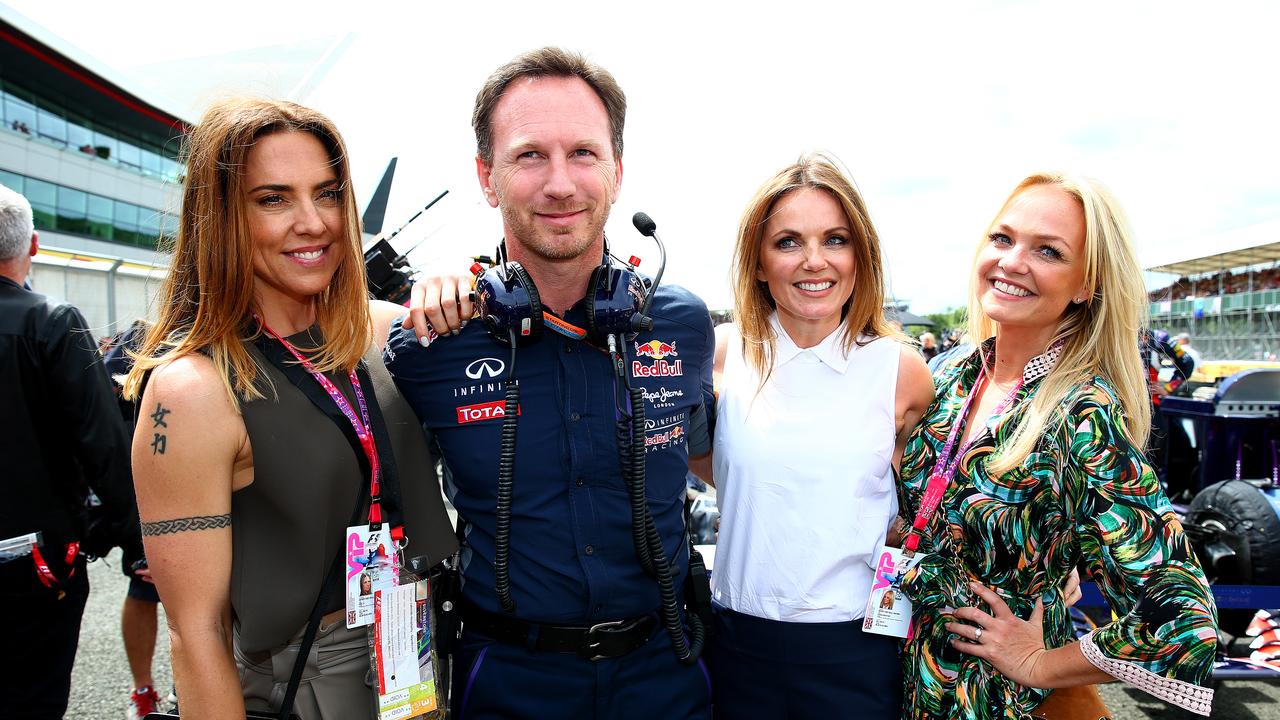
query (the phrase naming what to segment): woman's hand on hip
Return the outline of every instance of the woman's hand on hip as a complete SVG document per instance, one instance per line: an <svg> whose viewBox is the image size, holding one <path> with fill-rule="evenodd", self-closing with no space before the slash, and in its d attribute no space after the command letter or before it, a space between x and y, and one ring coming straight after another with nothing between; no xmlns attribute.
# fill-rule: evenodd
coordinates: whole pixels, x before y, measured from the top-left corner
<svg viewBox="0 0 1280 720"><path fill-rule="evenodd" d="M962 652L982 658L1010 680L1029 687L1043 687L1039 682L1045 670L1043 663L1047 651L1043 637L1043 602L1038 598L1028 621L1018 618L999 595L980 583L972 582L969 587L991 608L991 614L974 607L957 608L953 616L962 622L948 622L945 628L959 636L951 640L952 645Z"/></svg>

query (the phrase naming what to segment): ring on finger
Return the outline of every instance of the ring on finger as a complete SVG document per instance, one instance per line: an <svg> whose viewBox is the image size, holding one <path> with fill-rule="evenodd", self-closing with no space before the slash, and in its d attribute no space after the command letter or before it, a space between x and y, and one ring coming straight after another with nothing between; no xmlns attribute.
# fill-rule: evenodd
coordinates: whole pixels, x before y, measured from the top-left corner
<svg viewBox="0 0 1280 720"><path fill-rule="evenodd" d="M975 634L974 641L980 644L983 632L983 628L977 627L975 630Z"/></svg>

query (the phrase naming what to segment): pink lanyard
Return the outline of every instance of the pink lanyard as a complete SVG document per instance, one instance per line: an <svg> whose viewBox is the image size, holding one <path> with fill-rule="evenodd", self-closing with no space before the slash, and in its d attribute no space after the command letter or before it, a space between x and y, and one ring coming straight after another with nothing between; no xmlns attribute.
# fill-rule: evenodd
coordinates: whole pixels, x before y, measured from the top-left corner
<svg viewBox="0 0 1280 720"><path fill-rule="evenodd" d="M946 489L960 460L981 436L978 430L959 451L952 453L967 421L970 407L987 380L984 366L980 371L973 390L966 399L929 476L916 517L902 547L909 553L914 553L918 547L921 532L928 524L939 507ZM1011 404L1024 382L1020 379L1005 398L992 410L991 417L1001 415Z"/></svg>
<svg viewBox="0 0 1280 720"><path fill-rule="evenodd" d="M348 371L349 378L355 394L360 412L359 418L350 404L331 380L318 371L312 363L284 338L274 331L259 317L259 322L264 330L282 344L316 380L324 389L338 408L350 422L368 459L371 468L369 524L376 528L382 523L380 504L380 465L366 401L358 378L354 370ZM393 536L403 532L402 528L392 528Z"/></svg>

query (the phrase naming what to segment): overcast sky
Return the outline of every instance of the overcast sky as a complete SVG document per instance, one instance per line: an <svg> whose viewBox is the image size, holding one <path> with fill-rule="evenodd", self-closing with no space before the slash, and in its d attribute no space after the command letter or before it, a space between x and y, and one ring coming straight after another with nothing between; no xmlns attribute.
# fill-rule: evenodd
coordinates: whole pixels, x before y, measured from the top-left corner
<svg viewBox="0 0 1280 720"><path fill-rule="evenodd" d="M367 201L390 156L401 158L386 222L393 228L444 188L450 196L397 239L401 250L426 236L416 261L491 250L501 234L498 213L483 205L474 172L474 138L469 123L474 94L491 70L525 49L552 43L582 51L614 73L629 97L623 189L607 230L621 254L638 254L652 273L658 253L631 228L630 216L641 208L656 220L670 256L666 279L690 287L716 308L729 305L728 262L740 213L758 185L807 149L825 149L842 160L860 186L885 246L892 292L919 314L963 304L972 250L1009 190L1029 172L1050 167L1088 174L1108 183L1129 211L1143 267L1217 251L1244 238L1280 240L1280 118L1277 108L1280 2L1089 2L659 3L558 2L396 3L131 2L7 0L10 6L129 78L161 86L192 119L214 94L241 91L284 96L298 85L297 60L314 58L335 40L354 33L326 74L300 99L332 116L348 140L361 204ZM234 66L211 58L164 74L167 63L280 44L278 51L237 55Z"/></svg>

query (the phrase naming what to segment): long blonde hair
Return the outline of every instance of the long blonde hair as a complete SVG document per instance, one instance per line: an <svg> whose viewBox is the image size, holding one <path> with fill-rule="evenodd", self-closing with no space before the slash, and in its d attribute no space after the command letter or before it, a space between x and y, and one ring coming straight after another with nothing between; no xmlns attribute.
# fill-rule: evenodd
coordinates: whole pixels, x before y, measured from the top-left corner
<svg viewBox="0 0 1280 720"><path fill-rule="evenodd" d="M145 373L157 366L192 353L206 353L218 369L233 403L264 396L254 384L259 370L242 342L257 335L257 327L249 322L254 308L253 244L245 213L244 173L249 152L260 138L277 132L296 131L310 133L324 146L337 176L343 209L345 239L333 246L340 255L332 281L317 299L317 317L324 341L311 360L323 372L353 370L372 340L359 220L344 141L331 121L319 112L290 102L251 98L232 98L212 105L185 141L183 155L186 166L180 227L171 247L172 261L157 298L159 319L147 334L124 384L125 398L137 399Z"/></svg>
<svg viewBox="0 0 1280 720"><path fill-rule="evenodd" d="M1032 186L1053 185L1077 200L1085 217L1084 287L1091 290L1083 303L1068 305L1049 345L1062 341L1061 354L1030 403L1019 409L1018 423L1005 448L987 462L991 474L1003 474L1023 463L1043 434L1060 430L1062 402L1075 387L1098 375L1108 381L1118 396L1124 431L1131 443L1143 448L1152 422L1145 371L1137 348L1139 333L1147 320L1148 300L1126 217L1115 197L1095 179L1045 172L1027 176L1009 195L992 225L1019 194ZM969 333L978 343L997 334L997 325L984 311L980 302L981 287L973 274L968 301ZM989 241L984 237L977 252Z"/></svg>
<svg viewBox="0 0 1280 720"><path fill-rule="evenodd" d="M885 284L879 239L860 193L832 158L820 153L806 154L765 182L749 203L741 220L736 243L731 281L735 296L735 319L743 341L745 360L760 376L762 384L771 375L776 338L769 320L777 304L766 283L757 279L765 226L780 200L788 194L799 189L814 188L825 191L841 205L854 236L851 241L855 262L855 282L853 292L843 307L844 349L850 350L860 335L872 338L887 337L906 343L906 336L891 325L885 317L883 306Z"/></svg>

